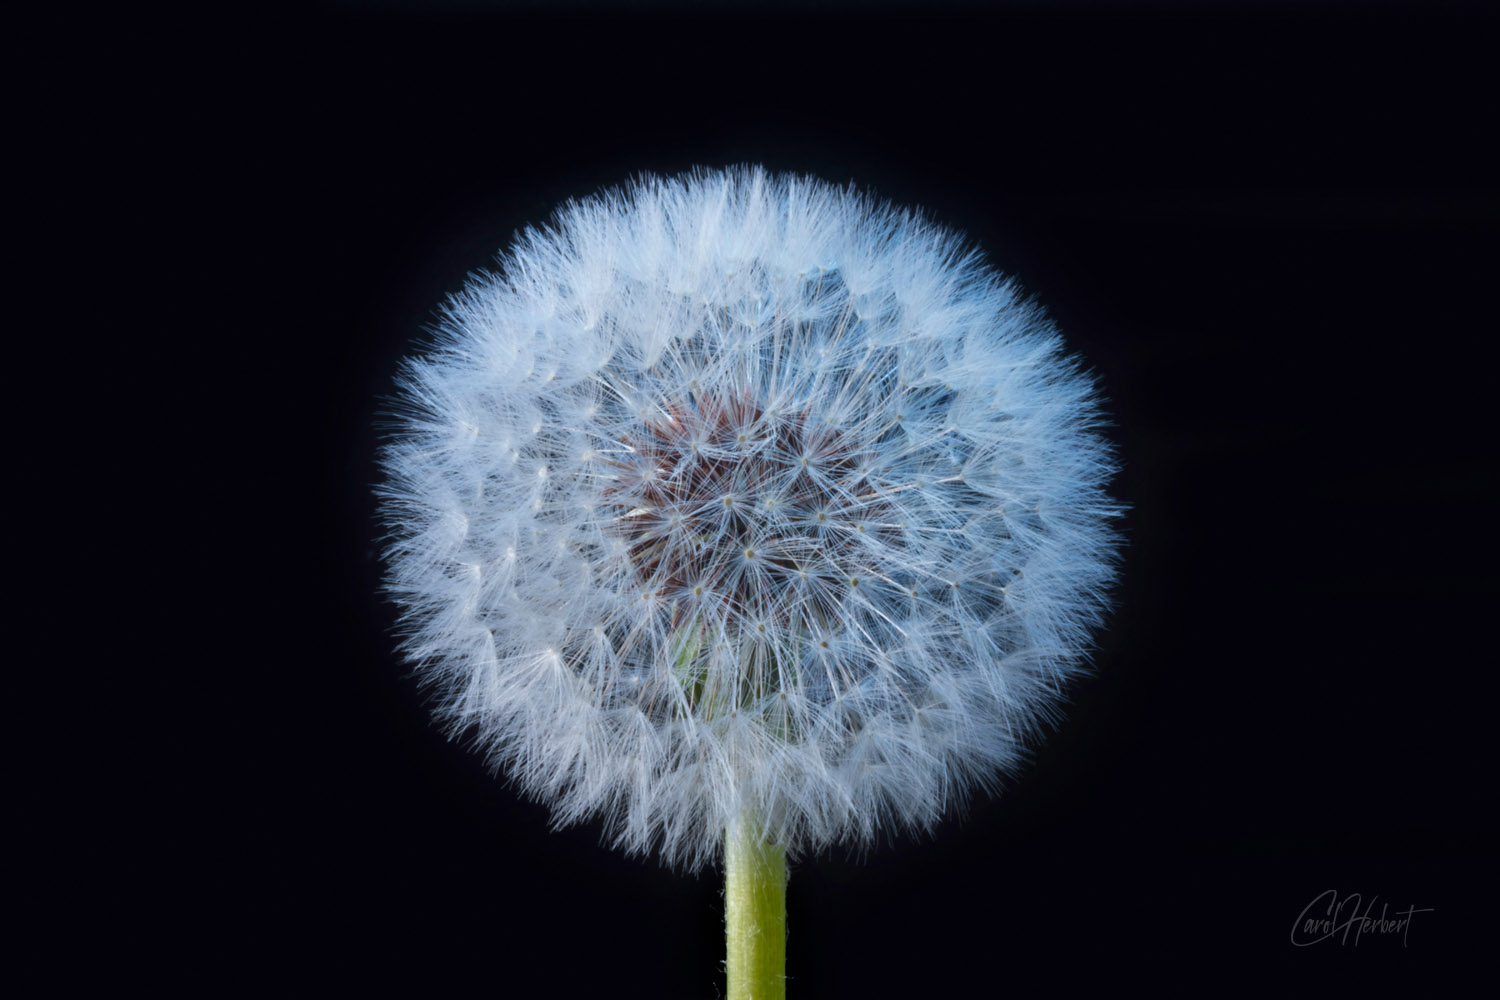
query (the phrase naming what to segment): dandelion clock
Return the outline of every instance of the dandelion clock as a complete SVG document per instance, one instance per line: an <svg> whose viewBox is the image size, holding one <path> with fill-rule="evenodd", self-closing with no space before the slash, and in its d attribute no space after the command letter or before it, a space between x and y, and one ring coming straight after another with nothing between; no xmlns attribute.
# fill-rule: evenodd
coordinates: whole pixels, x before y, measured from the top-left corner
<svg viewBox="0 0 1500 1000"><path fill-rule="evenodd" d="M1103 490L1114 469L1092 380L1065 354L1049 320L957 236L909 212L812 180L745 169L637 182L564 207L548 227L520 234L495 273L477 275L443 308L434 346L404 366L382 489L389 592L401 607L405 648L453 731L475 732L496 766L564 823L598 816L615 846L691 870L723 859L730 997L784 997L786 859L839 842L864 844L884 830L928 828L963 797L1015 767L1080 670L1113 573L1116 505Z"/></svg>

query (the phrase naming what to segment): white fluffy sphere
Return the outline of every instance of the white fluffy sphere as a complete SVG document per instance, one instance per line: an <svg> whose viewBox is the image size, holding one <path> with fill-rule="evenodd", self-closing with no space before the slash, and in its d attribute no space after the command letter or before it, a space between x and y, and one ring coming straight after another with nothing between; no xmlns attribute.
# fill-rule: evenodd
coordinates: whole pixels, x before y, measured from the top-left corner
<svg viewBox="0 0 1500 1000"><path fill-rule="evenodd" d="M388 589L402 607L407 648L455 731L474 730L497 764L564 822L602 814L618 844L693 868L714 857L727 824L746 811L792 852L870 838L883 827L925 828L970 791L1015 765L1081 665L1114 571L1116 506L1103 490L1113 468L1091 379L1063 354L1053 326L956 236L906 212L816 181L747 169L642 181L563 208L549 228L523 233L494 274L477 275L445 308L435 348L404 367L398 429L384 453Z"/></svg>

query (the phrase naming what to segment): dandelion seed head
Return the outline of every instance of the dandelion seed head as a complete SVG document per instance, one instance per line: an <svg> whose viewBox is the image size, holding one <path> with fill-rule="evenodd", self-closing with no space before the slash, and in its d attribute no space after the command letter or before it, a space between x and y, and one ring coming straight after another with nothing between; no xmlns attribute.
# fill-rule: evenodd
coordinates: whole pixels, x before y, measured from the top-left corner
<svg viewBox="0 0 1500 1000"><path fill-rule="evenodd" d="M638 182L565 207L549 227L523 233L494 274L477 275L444 309L436 346L403 368L398 429L384 452L387 589L402 608L405 648L437 695L439 713L455 731L474 730L495 764L551 807L559 825L601 815L618 846L693 868L715 856L725 825L747 808L763 818L767 835L796 852L871 839L885 828L927 828L971 791L1015 767L1083 663L1114 574L1116 505L1103 490L1114 469L1092 380L1064 355L1055 328L954 234L846 188L744 169Z"/></svg>

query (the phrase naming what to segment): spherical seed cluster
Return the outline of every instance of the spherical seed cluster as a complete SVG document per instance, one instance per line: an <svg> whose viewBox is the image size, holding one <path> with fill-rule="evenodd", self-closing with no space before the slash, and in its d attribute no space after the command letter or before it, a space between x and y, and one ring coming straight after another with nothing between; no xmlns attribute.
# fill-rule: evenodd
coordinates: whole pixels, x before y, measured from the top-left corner
<svg viewBox="0 0 1500 1000"><path fill-rule="evenodd" d="M1115 506L1102 490L1113 469L1090 379L1062 355L1054 328L950 233L845 189L751 169L643 182L564 208L551 228L524 233L496 275L479 275L446 307L438 345L405 368L400 427L385 453L388 588L405 609L406 644L456 730L476 728L492 758L565 822L602 814L621 845L692 867L712 858L726 824L746 809L792 851L869 838L886 826L926 827L962 794L1013 766L1081 663L1113 572Z"/></svg>

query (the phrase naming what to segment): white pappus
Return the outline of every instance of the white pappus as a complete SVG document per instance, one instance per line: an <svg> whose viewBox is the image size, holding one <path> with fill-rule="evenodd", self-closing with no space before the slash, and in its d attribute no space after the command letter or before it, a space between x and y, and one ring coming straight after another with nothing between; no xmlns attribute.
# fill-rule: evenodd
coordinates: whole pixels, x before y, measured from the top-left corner
<svg viewBox="0 0 1500 1000"><path fill-rule="evenodd" d="M840 839L863 844L884 828L923 828L1018 762L1083 665L1115 571L1117 505L1104 490L1114 468L1092 379L1064 354L1055 327L958 237L914 214L814 180L745 168L639 181L562 208L549 227L521 233L495 274L477 274L443 309L435 346L404 366L381 490L388 591L401 607L405 647L454 732L470 732L525 792L549 803L559 825L601 815L616 845L693 869L714 858L730 821L754 814L770 840L802 853Z"/></svg>

